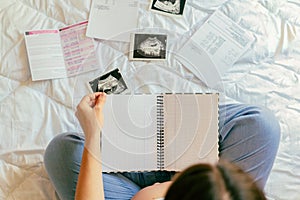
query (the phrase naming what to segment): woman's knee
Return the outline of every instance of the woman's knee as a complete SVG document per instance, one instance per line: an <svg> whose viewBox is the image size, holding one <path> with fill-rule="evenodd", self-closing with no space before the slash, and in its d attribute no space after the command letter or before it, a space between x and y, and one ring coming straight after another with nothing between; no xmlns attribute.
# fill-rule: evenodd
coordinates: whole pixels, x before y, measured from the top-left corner
<svg viewBox="0 0 300 200"><path fill-rule="evenodd" d="M276 117L272 111L264 107L255 107L251 109L255 110L255 112L252 122L253 124L254 122L254 127L257 127L257 132L259 132L261 138L266 140L268 141L272 141L272 145L277 148L280 140L280 126L278 121Z"/></svg>
<svg viewBox="0 0 300 200"><path fill-rule="evenodd" d="M280 127L278 121L273 112L266 108L261 106L242 104L232 104L230 105L226 105L220 106L220 133L223 138L227 136L232 130L246 131L250 134L255 134L255 135L259 134L261 138L271 139L277 141L279 140L280 136Z"/></svg>
<svg viewBox="0 0 300 200"><path fill-rule="evenodd" d="M84 141L84 140L83 136L82 136L77 133L72 133L68 132L66 133L62 133L55 136L50 142L47 146L44 155L44 163L46 167L54 164L59 160L63 159L62 156L65 155L65 152L70 150L76 146L80 145L79 146L83 145Z"/></svg>
<svg viewBox="0 0 300 200"><path fill-rule="evenodd" d="M266 108L258 106L241 104L233 104L220 107L220 115L223 121L220 124L220 146L221 150L233 145L234 144L238 144L242 141L253 147L263 146L268 149L269 152L276 153L279 145L280 135L280 127L278 121L275 116L273 112Z"/></svg>

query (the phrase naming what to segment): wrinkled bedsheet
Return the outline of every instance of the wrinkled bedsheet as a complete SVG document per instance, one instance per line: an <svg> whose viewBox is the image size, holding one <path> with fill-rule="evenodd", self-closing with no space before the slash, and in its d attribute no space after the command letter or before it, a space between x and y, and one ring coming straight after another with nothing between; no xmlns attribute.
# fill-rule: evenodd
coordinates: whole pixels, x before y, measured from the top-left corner
<svg viewBox="0 0 300 200"><path fill-rule="evenodd" d="M81 132L80 126L74 114L77 105L82 96L89 92L87 81L102 74L107 71L116 67L120 69L132 93L185 92L206 92L211 90L202 85L199 79L195 76L177 60L173 58L177 51L203 22L216 10L220 10L255 36L255 41L248 51L222 76L223 88L221 92L227 97L224 101L233 100L265 106L272 110L280 122L282 133L279 151L269 180L265 189L268 199L276 200L287 199L295 200L300 199L300 128L299 124L300 104L300 2L296 0L214 0L210 1L198 0L188 0L183 17L175 18L159 15L148 10L149 2L145 0L140 1L138 28L148 30L161 32L168 34L169 51L167 60L155 62L128 61L128 43L98 40L95 41L98 60L100 61L99 69L70 78L32 82L29 68L24 39L24 31L38 29L55 29L88 19L91 0L0 0L0 55L0 199L9 200L26 200L57 199L56 195L43 166L43 155L48 142L56 135L62 132L71 131Z"/></svg>

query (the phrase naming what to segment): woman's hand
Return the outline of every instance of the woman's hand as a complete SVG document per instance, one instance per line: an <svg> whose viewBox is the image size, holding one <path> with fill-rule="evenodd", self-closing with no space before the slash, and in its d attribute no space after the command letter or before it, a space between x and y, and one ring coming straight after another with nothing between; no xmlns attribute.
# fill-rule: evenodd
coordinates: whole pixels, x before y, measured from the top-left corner
<svg viewBox="0 0 300 200"><path fill-rule="evenodd" d="M77 110L75 114L78 119L83 130L86 138L90 138L94 134L100 134L101 131L103 126L103 107L106 99L106 95L107 94L98 92L99 93L93 93L85 96L77 106Z"/></svg>
<svg viewBox="0 0 300 200"><path fill-rule="evenodd" d="M77 108L77 112L75 113L77 117L84 132L85 138L85 146L90 153L97 159L100 161L101 159L101 151L100 147L101 141L101 132L103 124L103 107L106 100L106 95L107 94L98 92L99 93L95 93L91 94L85 96L78 105Z"/></svg>

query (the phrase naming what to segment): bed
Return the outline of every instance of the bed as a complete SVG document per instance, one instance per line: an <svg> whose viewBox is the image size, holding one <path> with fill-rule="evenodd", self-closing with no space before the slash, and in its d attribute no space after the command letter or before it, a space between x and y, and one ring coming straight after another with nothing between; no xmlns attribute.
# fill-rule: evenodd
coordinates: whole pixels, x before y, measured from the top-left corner
<svg viewBox="0 0 300 200"><path fill-rule="evenodd" d="M161 15L148 10L150 1L140 0L138 12L138 29L163 31L168 34L170 47L170 55L167 60L155 62L133 61L128 60L128 43L115 41L95 40L95 47L97 56L100 63L98 69L73 77L32 82L24 40L24 31L38 29L56 29L82 21L88 20L91 1L69 0L0 0L0 42L1 46L0 55L0 199L11 200L26 200L58 199L46 173L43 163L43 154L48 143L57 134L68 131L81 132L80 126L74 114L76 106L81 98L90 91L86 82L118 66L132 93L191 92L211 92L197 77L172 56L209 16L218 9L255 36L255 42L222 77L223 90L222 94L227 97L225 101L237 101L265 106L272 110L278 119L281 127L281 140L278 154L265 190L269 200L300 199L300 128L299 124L300 102L300 2L296 0L217 0L210 1L196 0L187 0L183 16L178 18Z"/></svg>

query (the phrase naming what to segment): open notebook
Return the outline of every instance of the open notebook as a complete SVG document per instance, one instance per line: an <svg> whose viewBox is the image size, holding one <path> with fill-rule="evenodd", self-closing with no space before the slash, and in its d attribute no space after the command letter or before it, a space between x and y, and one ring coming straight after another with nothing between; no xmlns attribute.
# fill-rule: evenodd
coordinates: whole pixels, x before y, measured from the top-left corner
<svg viewBox="0 0 300 200"><path fill-rule="evenodd" d="M218 159L218 94L149 94L147 95L108 95L104 110L104 124L102 138L102 149L103 171L109 172L122 171L181 170L192 164L200 162L216 162Z"/></svg>

